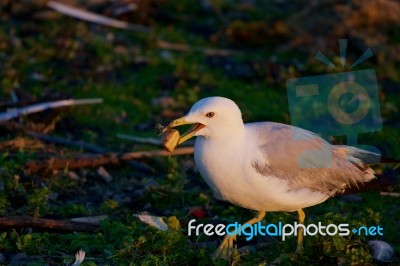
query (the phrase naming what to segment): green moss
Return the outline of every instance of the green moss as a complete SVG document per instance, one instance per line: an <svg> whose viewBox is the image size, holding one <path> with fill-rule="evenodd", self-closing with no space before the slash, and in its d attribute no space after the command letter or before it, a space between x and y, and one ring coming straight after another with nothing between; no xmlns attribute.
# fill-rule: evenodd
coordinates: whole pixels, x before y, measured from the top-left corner
<svg viewBox="0 0 400 266"><path fill-rule="evenodd" d="M32 194L30 194L27 198L27 207L28 213L34 217L38 217L46 213L48 209L48 201L49 189L47 188L38 188L33 190Z"/></svg>

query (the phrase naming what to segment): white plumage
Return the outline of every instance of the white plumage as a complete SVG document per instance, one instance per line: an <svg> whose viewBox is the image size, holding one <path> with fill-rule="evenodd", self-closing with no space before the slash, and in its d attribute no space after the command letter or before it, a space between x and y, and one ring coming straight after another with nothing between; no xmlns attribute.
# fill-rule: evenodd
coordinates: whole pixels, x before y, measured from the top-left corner
<svg viewBox="0 0 400 266"><path fill-rule="evenodd" d="M349 187L374 179L374 172L365 162L375 159L380 155L352 147L331 145L313 133L299 128L273 122L243 123L240 110L232 100L220 97L209 97L196 102L187 115L172 122L169 126L173 127L185 124L193 124L192 128L181 137L181 143L193 136L197 136L194 155L196 163L201 175L214 192L217 198L225 200L242 207L258 211L259 215L251 223L261 220L267 211L299 211L299 222L304 223L304 215L303 208L318 204ZM233 240L227 237L217 252L217 256L226 257L225 247ZM299 237L298 250L302 250L302 238Z"/></svg>
<svg viewBox="0 0 400 266"><path fill-rule="evenodd" d="M371 180L374 176L372 170L353 155L350 155L346 146L333 146L311 132L298 128L278 123L266 122L243 124L240 111L236 104L229 99L220 97L209 97L201 100L194 105L185 117L186 122L203 124L205 126L196 132L195 157L196 164L202 176L218 197L245 208L260 211L293 211L321 203L332 195L341 191L346 187ZM212 118L205 116L209 112L215 113ZM333 163L323 162L331 159Z"/></svg>

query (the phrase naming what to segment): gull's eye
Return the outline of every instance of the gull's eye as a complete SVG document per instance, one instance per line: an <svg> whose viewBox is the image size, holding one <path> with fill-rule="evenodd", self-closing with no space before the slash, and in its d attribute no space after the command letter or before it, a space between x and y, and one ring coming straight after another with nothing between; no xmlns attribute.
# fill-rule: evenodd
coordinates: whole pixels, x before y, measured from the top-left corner
<svg viewBox="0 0 400 266"><path fill-rule="evenodd" d="M213 112L208 112L206 115L206 117L210 118L214 117L215 113Z"/></svg>

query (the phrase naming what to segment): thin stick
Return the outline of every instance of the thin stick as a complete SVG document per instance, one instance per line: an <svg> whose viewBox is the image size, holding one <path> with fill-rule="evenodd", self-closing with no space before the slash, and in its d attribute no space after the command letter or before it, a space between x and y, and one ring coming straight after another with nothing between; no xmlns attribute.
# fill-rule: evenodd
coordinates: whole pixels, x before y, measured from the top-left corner
<svg viewBox="0 0 400 266"><path fill-rule="evenodd" d="M103 25L116 28L129 30L141 32L149 32L150 28L140 25L130 23L111 18L91 12L57 2L49 1L47 4L47 6L60 13L64 15L72 17L86 21Z"/></svg>
<svg viewBox="0 0 400 266"><path fill-rule="evenodd" d="M96 231L101 227L97 224L91 223L86 223L70 221L59 220L39 218L27 217L0 217L0 228L15 228L30 227L43 229L47 229L59 231L70 232L92 232Z"/></svg>
<svg viewBox="0 0 400 266"><path fill-rule="evenodd" d="M158 39L156 43L157 47L161 49L165 49L177 51L182 52L200 52L208 56L229 56L239 54L241 53L233 50L216 48L211 48L195 46L191 46L186 44L176 43L172 43L164 41L160 39Z"/></svg>
<svg viewBox="0 0 400 266"><path fill-rule="evenodd" d="M178 148L176 149L171 153L167 151L163 150L147 151L142 151L126 153L121 156L121 160L141 159L145 158L158 157L164 157L180 155L186 155L193 154L194 152L194 147L181 147L183 148Z"/></svg>
<svg viewBox="0 0 400 266"><path fill-rule="evenodd" d="M48 135L30 131L27 132L27 134L32 137L48 143L51 143L59 145L76 147L81 148L89 152L98 153L105 153L107 150L103 148L92 144L86 143L82 141L73 141L60 137L52 136L48 136Z"/></svg>
<svg viewBox="0 0 400 266"><path fill-rule="evenodd" d="M16 118L20 116L26 115L43 111L49 109L54 108L58 108L68 106L80 105L91 104L96 104L101 103L104 101L100 98L97 98L93 99L78 99L80 100L74 99L62 100L58 101L41 103L34 104L29 106L15 109L13 109L10 111L0 114L0 122L2 122L10 120Z"/></svg>
<svg viewBox="0 0 400 266"><path fill-rule="evenodd" d="M157 157L161 156L162 157L178 155L184 155L193 154L195 148L191 147L185 147L176 149L171 153L163 150L130 152L122 154L111 153L107 154L92 155L75 157L76 158L52 158L45 160L38 160L28 161L25 166L25 174L31 174L47 170L68 169L72 169L92 167L96 167L107 164L119 164L123 161L132 160L137 160L146 158Z"/></svg>
<svg viewBox="0 0 400 266"><path fill-rule="evenodd" d="M384 196L399 197L400 197L400 193L398 192L380 192L380 195Z"/></svg>

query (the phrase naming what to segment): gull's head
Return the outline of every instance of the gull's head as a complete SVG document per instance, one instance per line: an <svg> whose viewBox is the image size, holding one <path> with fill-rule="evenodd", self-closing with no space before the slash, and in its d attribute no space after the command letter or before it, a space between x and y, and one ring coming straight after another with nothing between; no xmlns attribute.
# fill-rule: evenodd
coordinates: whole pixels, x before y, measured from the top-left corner
<svg viewBox="0 0 400 266"><path fill-rule="evenodd" d="M186 116L175 120L170 123L170 127L174 127L187 124L192 124L188 131L182 135L178 143L180 144L194 136L201 136L212 139L223 138L237 134L239 134L244 131L244 126L240 110L236 103L228 98L218 97L208 97L200 100L194 104Z"/></svg>

